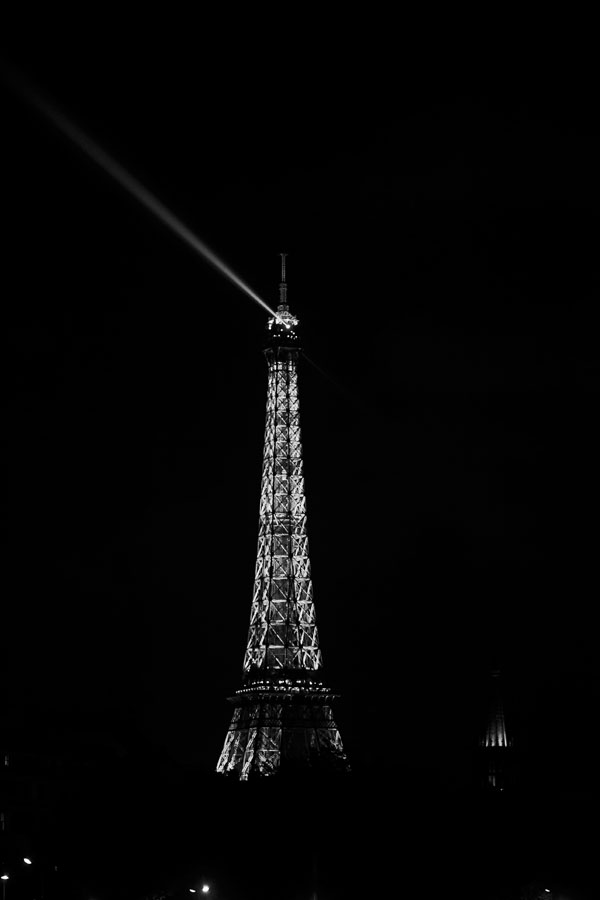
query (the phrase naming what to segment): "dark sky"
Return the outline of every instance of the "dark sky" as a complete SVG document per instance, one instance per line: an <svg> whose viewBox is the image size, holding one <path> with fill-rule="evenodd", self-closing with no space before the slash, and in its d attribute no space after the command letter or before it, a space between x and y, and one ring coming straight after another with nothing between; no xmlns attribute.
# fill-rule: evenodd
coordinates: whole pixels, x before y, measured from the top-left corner
<svg viewBox="0 0 600 900"><path fill-rule="evenodd" d="M15 40L4 55L167 204L271 304L277 301L279 251L288 251L289 303L302 322L305 350L342 388L302 365L301 403L315 600L328 679L343 694L335 712L355 766L367 768L403 745L403 764L440 771L463 765L476 734L489 666L502 665L514 734L569 786L592 764L599 694L596 658L598 459L599 121L592 88L542 67L521 78L512 70L463 79L405 58L367 65L351 45L338 55L321 46L291 53L286 42L250 48L201 30L181 39L156 33L151 41L87 27L75 40ZM265 313L210 268L19 99L3 89L5 130L2 142L3 314L7 336L8 570L3 688L14 711L34 722L56 717L118 729L123 722L178 760L213 770L231 714L225 697L239 686L250 606L257 524L266 378L261 351Z"/></svg>

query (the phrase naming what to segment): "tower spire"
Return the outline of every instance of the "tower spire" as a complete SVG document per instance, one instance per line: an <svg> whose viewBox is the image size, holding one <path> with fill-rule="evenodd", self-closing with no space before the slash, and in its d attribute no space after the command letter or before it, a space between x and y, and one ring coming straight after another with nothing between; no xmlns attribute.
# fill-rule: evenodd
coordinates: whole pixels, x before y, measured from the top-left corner
<svg viewBox="0 0 600 900"><path fill-rule="evenodd" d="M279 303L278 312L288 312L287 295L286 270L286 261L287 253L280 253L281 261L281 280L279 286Z"/></svg>

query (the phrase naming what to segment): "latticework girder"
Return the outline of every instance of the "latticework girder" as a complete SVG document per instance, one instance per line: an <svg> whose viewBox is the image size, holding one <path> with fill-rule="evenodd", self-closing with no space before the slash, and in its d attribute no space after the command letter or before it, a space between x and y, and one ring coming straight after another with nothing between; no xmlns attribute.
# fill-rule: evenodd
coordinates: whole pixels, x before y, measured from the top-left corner
<svg viewBox="0 0 600 900"><path fill-rule="evenodd" d="M332 715L329 696L315 699L301 695L295 698L259 693L236 706L217 768L218 773L237 775L243 781L251 777L275 775L309 767L321 773L340 773L348 768L340 735Z"/></svg>
<svg viewBox="0 0 600 900"><path fill-rule="evenodd" d="M258 546L249 633L244 665L245 673L256 669L318 669L322 665L315 615L306 528L306 510L300 430L296 356L288 353L283 359L272 358L269 363L269 377L260 505Z"/></svg>

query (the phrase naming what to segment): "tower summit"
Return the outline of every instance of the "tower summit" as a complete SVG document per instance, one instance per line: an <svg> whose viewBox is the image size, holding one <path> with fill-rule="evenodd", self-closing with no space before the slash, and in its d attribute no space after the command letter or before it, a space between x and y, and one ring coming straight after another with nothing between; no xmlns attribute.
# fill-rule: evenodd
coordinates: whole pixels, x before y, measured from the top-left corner
<svg viewBox="0 0 600 900"><path fill-rule="evenodd" d="M290 313L287 301L286 254L281 254L281 277L277 315L268 319L265 352L268 369L267 405L260 502L258 544L248 638L244 659L242 686L230 700L235 705L231 722L217 766L217 772L246 780L254 777L292 774L297 772L342 773L350 770L339 733L331 713L331 702L335 695L320 680L322 661L315 615L306 523L306 505L299 414L297 365L300 348L297 319Z"/></svg>

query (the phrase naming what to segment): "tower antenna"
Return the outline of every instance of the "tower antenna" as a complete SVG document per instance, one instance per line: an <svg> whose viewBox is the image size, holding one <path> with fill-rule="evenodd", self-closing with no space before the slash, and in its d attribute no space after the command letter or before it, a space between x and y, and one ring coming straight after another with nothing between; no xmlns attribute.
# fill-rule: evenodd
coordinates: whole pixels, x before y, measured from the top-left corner
<svg viewBox="0 0 600 900"><path fill-rule="evenodd" d="M279 303L280 309L282 306L286 308L280 311L287 311L287 294L286 271L286 261L287 253L280 253L281 261L281 281L279 287L280 300Z"/></svg>

